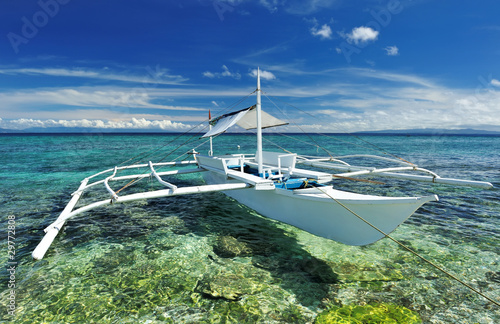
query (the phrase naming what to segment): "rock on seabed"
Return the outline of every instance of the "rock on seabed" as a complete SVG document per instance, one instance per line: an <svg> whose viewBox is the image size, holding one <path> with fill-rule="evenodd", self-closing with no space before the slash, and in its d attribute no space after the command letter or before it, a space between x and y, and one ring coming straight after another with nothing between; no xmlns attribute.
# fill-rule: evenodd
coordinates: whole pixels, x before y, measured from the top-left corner
<svg viewBox="0 0 500 324"><path fill-rule="evenodd" d="M353 324L384 323L398 323L413 324L422 323L422 321L417 314L401 306L383 303L363 306L353 305L338 307L334 307L319 314L313 323L317 324L346 323Z"/></svg>

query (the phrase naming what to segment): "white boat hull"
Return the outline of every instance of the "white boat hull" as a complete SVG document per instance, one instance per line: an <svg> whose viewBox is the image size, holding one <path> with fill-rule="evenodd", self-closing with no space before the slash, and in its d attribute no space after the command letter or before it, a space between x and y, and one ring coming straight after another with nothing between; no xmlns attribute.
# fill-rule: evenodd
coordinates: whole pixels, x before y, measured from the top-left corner
<svg viewBox="0 0 500 324"><path fill-rule="evenodd" d="M260 72L257 68L257 105L211 119L209 114L209 132L202 137L210 137L210 152L207 157L192 150L194 161L177 161L119 166L95 174L84 179L66 207L56 220L45 229L46 234L32 254L35 259L42 259L51 244L67 220L75 216L102 206L139 200L209 192L220 191L269 218L289 224L316 235L350 245L367 245L387 236L416 211L424 203L438 200L437 196L421 197L382 197L357 194L338 190L322 185L335 179L366 175L379 175L410 180L491 188L492 183L442 178L430 171L403 160L362 154L344 156L344 158L369 157L401 163L405 166L381 168L353 166L335 157L300 156L285 150L278 152L262 151L262 128L278 126L287 123L261 111ZM236 154L213 156L212 137L223 132L235 123L246 129L257 129L257 154ZM103 184L110 197L74 209L82 194L98 184ZM122 190L147 177L154 177L165 189L118 195ZM202 171L207 185L179 187L166 178ZM282 179L278 186L289 186L302 185L305 178L313 181L317 187L291 190L277 188L274 179ZM295 167L299 163L325 169L341 170L345 173L334 174ZM118 171L149 168L139 174L116 175ZM115 192L109 182L131 180ZM425 176L394 173L401 171L413 171L426 172ZM156 167L176 167L175 170L157 172ZM195 169L185 169L181 168L195 164L199 167ZM106 179L94 179L105 175Z"/></svg>
<svg viewBox="0 0 500 324"><path fill-rule="evenodd" d="M317 188L290 190L283 189L265 190L257 190L253 188L223 192L228 196L247 206L266 217L295 226L310 233L348 245L365 245L373 243L386 236L381 233L352 213L348 208L387 234L392 232L426 202L438 200L437 196L419 197L384 197L358 194L337 190L330 187L322 187L320 192ZM207 183L232 183L233 180L226 179L223 175L213 172L206 172L203 177Z"/></svg>

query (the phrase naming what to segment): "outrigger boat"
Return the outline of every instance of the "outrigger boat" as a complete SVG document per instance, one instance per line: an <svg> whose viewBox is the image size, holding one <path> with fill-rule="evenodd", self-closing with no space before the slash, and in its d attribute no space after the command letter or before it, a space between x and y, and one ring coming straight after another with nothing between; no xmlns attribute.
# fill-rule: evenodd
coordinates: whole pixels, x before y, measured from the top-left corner
<svg viewBox="0 0 500 324"><path fill-rule="evenodd" d="M266 217L289 224L316 235L350 245L367 245L387 236L425 203L439 200L436 195L420 197L386 197L354 193L335 189L331 183L335 180L364 176L378 176L444 184L476 187L486 189L493 187L491 183L486 182L443 178L432 172L405 161L383 157L367 155L336 157L316 157L299 155L295 153L262 151L262 129L287 124L261 110L260 71L257 75L256 104L248 108L221 116L210 121L210 130L202 137L211 139L209 155L192 154L193 160L171 162L147 163L116 167L95 174L84 179L58 218L45 229L45 236L32 253L33 259L42 259L65 222L78 215L106 205L156 198L212 192L222 192ZM236 124L246 129L256 129L257 149L255 154L213 155L212 138ZM129 181L124 187L129 187L141 179L154 177L163 189L125 194L111 187L111 183ZM399 163L399 166L383 168L356 166L351 165L343 160L354 157L371 158ZM104 186L109 195L102 200L74 209L82 195L95 189L98 184ZM181 187L171 182L177 175L200 172L207 184ZM135 174L117 175L126 170L144 170ZM419 174L400 173L414 170ZM168 168L171 170L159 172L159 168ZM327 169L335 173L320 171Z"/></svg>

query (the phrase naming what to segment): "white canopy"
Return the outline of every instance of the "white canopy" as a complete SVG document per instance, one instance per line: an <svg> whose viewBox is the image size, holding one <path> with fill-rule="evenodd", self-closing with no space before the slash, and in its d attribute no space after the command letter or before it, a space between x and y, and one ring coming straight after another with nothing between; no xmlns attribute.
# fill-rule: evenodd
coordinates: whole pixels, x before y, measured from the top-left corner
<svg viewBox="0 0 500 324"><path fill-rule="evenodd" d="M236 124L241 127L247 130L257 128L256 112L255 105L248 108L235 112L229 114L223 115L217 118L212 121L212 129L202 136L202 138L207 137L214 136L224 132L230 127ZM266 128L284 125L287 125L287 123L261 110L262 128Z"/></svg>

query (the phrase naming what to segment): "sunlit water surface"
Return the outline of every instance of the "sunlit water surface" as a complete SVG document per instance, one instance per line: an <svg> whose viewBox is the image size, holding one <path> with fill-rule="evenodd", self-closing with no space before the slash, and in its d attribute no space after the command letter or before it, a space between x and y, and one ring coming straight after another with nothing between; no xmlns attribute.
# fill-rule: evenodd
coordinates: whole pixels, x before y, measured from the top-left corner
<svg viewBox="0 0 500 324"><path fill-rule="evenodd" d="M335 306L378 304L394 304L412 310L426 323L500 323L499 308L418 259L386 238L370 246L354 247L319 238L290 226L264 218L220 193L174 197L112 206L82 214L67 223L42 261L33 261L30 254L43 236L43 229L56 219L84 178L146 152L151 154L141 160L172 160L201 143L198 139L168 155L188 138L174 135L95 135L0 136L0 190L2 261L7 267L16 261L15 284L15 317L8 313L12 291L8 288L11 278L7 270L0 276L2 320L20 323L275 323L312 323L320 312ZM391 152L443 176L490 181L496 188L488 190L383 180L384 186L351 181L334 183L337 188L365 193L395 196L439 195L441 201L426 204L394 232L392 236L494 299L500 300L500 137L432 136L364 136L360 139L348 136L299 136L300 142L277 135L265 135L268 139L291 151L324 156L324 151L304 142L321 141L332 154ZM221 136L215 140L216 153L253 153L255 149L253 137L233 134ZM8 221L15 218L15 255L8 253ZM203 185L199 174L180 176L181 185ZM155 184L147 178L138 185L146 190ZM196 148L206 154L207 143ZM265 142L265 149L276 150L270 143ZM93 196L84 196L82 203L92 200Z"/></svg>

